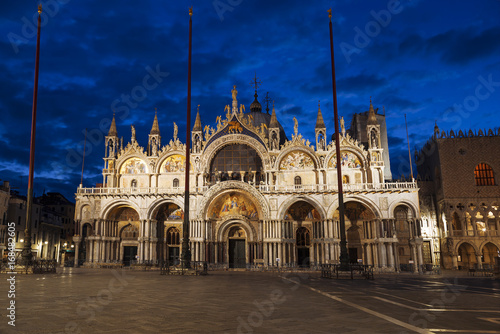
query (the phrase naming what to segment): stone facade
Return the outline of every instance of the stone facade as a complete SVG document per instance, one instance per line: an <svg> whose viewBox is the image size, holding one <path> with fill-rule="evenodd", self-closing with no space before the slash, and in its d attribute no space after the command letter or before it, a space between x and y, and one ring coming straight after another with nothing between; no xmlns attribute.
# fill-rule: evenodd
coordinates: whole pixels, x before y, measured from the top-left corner
<svg viewBox="0 0 500 334"><path fill-rule="evenodd" d="M193 260L215 263L230 267L289 265L294 266L316 263L338 263L340 248L337 172L334 142L326 143L326 131L321 112L318 107L315 141L311 143L298 132L299 123L295 120L294 132L288 141L276 117L274 106L271 115L262 112L256 97L247 113L244 105L238 105L234 88L232 104L225 107L223 116L217 117L215 129L209 126L202 128L199 112L192 131L190 178L190 248ZM95 266L107 262L151 261L155 263L164 260L176 261L179 257L184 212L185 144L179 140L174 125L174 137L163 147L156 115L146 148L138 144L133 126L131 141L125 146L119 141L114 117L107 137L103 173L103 188L77 188L75 217L77 232L74 239L79 256L85 260L86 265ZM393 271L411 263L424 265L417 184L413 182L385 183L381 127L375 120L374 109L370 101L371 120L366 129L371 139L367 147L349 135L343 127L340 143L344 193L346 229L350 260L373 265L381 270Z"/></svg>
<svg viewBox="0 0 500 334"><path fill-rule="evenodd" d="M419 182L421 202L421 212L423 220L434 221L441 238L442 264L445 268L480 268L493 266L496 257L500 256L500 188L498 184L498 171L500 171L500 134L498 129L472 131L446 132L440 131L436 124L433 136L417 155L418 174L422 181Z"/></svg>

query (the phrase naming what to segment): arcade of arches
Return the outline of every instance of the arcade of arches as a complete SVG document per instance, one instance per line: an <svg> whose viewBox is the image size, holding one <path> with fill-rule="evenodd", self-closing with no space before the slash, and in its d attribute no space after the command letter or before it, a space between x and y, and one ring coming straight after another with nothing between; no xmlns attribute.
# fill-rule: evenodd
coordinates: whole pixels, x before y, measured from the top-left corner
<svg viewBox="0 0 500 334"><path fill-rule="evenodd" d="M242 191L228 191L216 196L208 206L205 220L192 220L190 231L192 260L226 264L231 268L244 268L251 264L306 266L316 263L338 263L340 252L340 230L337 209L332 218L323 219L319 208L304 199L298 199L287 207L281 220L261 220L262 212L257 201L249 194ZM110 211L106 220L97 221L94 225L85 222L82 227L83 251L85 260L90 263L121 262L126 265L137 261L154 263L167 260L177 264L181 255L181 245L183 210L175 203L162 203L152 213L153 219L141 220L136 210L130 206L120 205ZM418 237L417 225L410 207L402 205L395 207L393 219L378 219L371 209L356 201L347 201L345 205L345 215L347 242L350 261L354 264L358 262L392 270L403 264L415 263L424 264L422 241ZM495 252L491 244L484 247L487 258ZM469 251L463 245L465 254Z"/></svg>

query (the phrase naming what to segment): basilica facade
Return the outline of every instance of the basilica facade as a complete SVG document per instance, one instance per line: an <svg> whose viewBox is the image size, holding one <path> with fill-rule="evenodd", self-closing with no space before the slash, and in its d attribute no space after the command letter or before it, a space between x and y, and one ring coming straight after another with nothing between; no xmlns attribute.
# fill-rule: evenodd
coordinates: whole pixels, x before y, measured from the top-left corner
<svg viewBox="0 0 500 334"><path fill-rule="evenodd" d="M220 109L222 114L215 119L215 127L203 126L198 112L192 131L190 154L189 240L192 259L234 268L243 268L251 266L306 266L314 264L339 262L340 238L336 152L334 141L327 142L327 130L319 106L316 116L315 137L312 142L300 135L298 122L294 117L294 132L289 139L277 119L274 105L271 113L263 111L256 94L248 113L244 105L238 103L236 87L232 91L232 104ZM79 187L76 194L76 253L83 265L94 266L110 262L127 264L133 261L158 263L163 260L177 261L181 255L186 157L186 145L179 140L175 125L173 138L163 141L156 114L146 147L137 143L134 127L130 142L125 145L119 140L114 117L106 141L102 187L90 188ZM345 208L346 231L350 261L372 265L379 270L394 271L408 265L416 270L425 263L419 206L417 182L388 182L385 175L388 152L384 151L381 138L385 138L378 121L376 112L370 100L367 118L362 140L351 135L341 120L340 146ZM427 262L436 263L432 257Z"/></svg>

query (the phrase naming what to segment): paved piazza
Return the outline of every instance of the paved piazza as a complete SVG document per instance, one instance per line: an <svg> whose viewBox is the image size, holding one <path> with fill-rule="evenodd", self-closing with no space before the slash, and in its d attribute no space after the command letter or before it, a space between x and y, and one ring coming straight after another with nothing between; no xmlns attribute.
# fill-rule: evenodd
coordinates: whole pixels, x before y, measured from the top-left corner
<svg viewBox="0 0 500 334"><path fill-rule="evenodd" d="M162 276L158 273L126 270L66 268L56 275L16 275L16 328L9 326L6 309L10 300L7 296L9 285L5 274L0 275L0 296L1 314L0 333L392 333L500 333L500 281L489 278L454 277L448 273L440 276L401 274L375 276L375 281L321 279L318 274L279 274L238 271L226 272L213 272L203 277Z"/></svg>

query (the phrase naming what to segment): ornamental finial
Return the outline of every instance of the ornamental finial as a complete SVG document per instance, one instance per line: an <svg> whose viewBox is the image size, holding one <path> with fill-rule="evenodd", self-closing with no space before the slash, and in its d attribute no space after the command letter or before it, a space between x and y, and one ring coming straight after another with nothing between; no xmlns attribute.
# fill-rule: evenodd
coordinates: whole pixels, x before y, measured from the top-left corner
<svg viewBox="0 0 500 334"><path fill-rule="evenodd" d="M193 14L193 9L192 5L189 9L189 15L192 16Z"/></svg>
<svg viewBox="0 0 500 334"><path fill-rule="evenodd" d="M329 16L330 21L331 21L332 15L332 9L331 8L328 10Z"/></svg>
<svg viewBox="0 0 500 334"><path fill-rule="evenodd" d="M41 14L42 12L42 4L40 3L38 7L38 13Z"/></svg>

